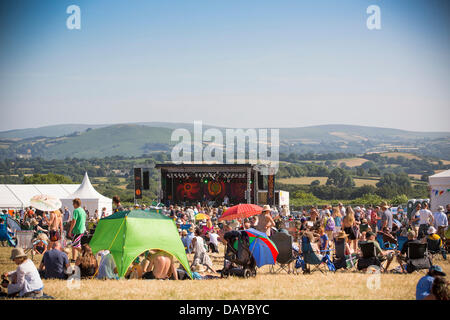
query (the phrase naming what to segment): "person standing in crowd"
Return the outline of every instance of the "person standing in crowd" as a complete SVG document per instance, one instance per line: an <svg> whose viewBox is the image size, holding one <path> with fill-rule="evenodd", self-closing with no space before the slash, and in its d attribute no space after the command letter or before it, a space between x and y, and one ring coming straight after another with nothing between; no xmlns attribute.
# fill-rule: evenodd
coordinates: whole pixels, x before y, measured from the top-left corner
<svg viewBox="0 0 450 320"><path fill-rule="evenodd" d="M12 235L12 233L10 229L8 228L7 224L3 218L0 218L0 237L7 240L8 244L13 247L17 246L14 240L11 235Z"/></svg>
<svg viewBox="0 0 450 320"><path fill-rule="evenodd" d="M428 203L424 202L423 207L419 212L420 217L419 218L419 229L418 234L419 232L418 238L421 239L425 236L430 225L433 225L434 221L433 215L431 211L428 208Z"/></svg>
<svg viewBox="0 0 450 320"><path fill-rule="evenodd" d="M117 212L124 211L124 209L122 205L121 206L120 197L118 195L114 195L116 196L113 196L113 203L115 207L113 210L113 212Z"/></svg>
<svg viewBox="0 0 450 320"><path fill-rule="evenodd" d="M77 253L81 251L81 242L84 235L86 231L86 213L81 207L81 201L78 197L73 200L73 206L74 208L73 215L69 231L69 235L72 239L72 262L75 262L77 258Z"/></svg>
<svg viewBox="0 0 450 320"><path fill-rule="evenodd" d="M340 232L341 231L342 223L342 216L340 211L338 207L335 207L333 210L333 214L332 216L334 220L335 224L335 232L336 234Z"/></svg>
<svg viewBox="0 0 450 320"><path fill-rule="evenodd" d="M347 208L345 217L343 219L343 227L345 232L348 236L348 240L349 244L353 244L353 252L356 252L357 248L357 241L358 235L356 231L357 225L358 223L354 217L354 213L352 208L349 205Z"/></svg>
<svg viewBox="0 0 450 320"><path fill-rule="evenodd" d="M381 218L381 229L384 230L385 230L386 227L389 232L391 232L392 231L393 217L391 210L390 211L389 207L386 202L383 202L381 205L381 211L382 209Z"/></svg>
<svg viewBox="0 0 450 320"><path fill-rule="evenodd" d="M11 258L18 267L15 271L4 273L2 277L4 279L8 279L10 283L2 282L3 287L7 288L9 297L17 296L22 297L43 297L43 288L44 286L37 269L32 260L28 259L22 248L12 248L10 260Z"/></svg>
<svg viewBox="0 0 450 320"><path fill-rule="evenodd" d="M445 211L443 207L444 206L439 206L437 211L434 215L434 227L436 228L437 232L437 233L441 238L445 238L445 233L448 227L448 220L447 215L443 212Z"/></svg>
<svg viewBox="0 0 450 320"><path fill-rule="evenodd" d="M67 279L67 272L70 268L70 266L67 254L61 250L61 246L60 242L55 242L51 244L50 250L46 251L40 264L39 269L40 273L44 279Z"/></svg>
<svg viewBox="0 0 450 320"><path fill-rule="evenodd" d="M55 210L50 213L49 228L50 243L52 243L61 240L61 236L63 233L63 221L61 212L59 210Z"/></svg>
<svg viewBox="0 0 450 320"><path fill-rule="evenodd" d="M107 210L105 206L104 208L103 206L101 214L100 219L102 219L108 216L107 214Z"/></svg>
<svg viewBox="0 0 450 320"><path fill-rule="evenodd" d="M379 207L375 207L370 210L370 226L373 232L377 232L378 231L377 228L378 215L377 212Z"/></svg>
<svg viewBox="0 0 450 320"><path fill-rule="evenodd" d="M342 217L345 217L346 213L346 211L344 206L341 202L340 204L339 202L338 207Z"/></svg>
<svg viewBox="0 0 450 320"><path fill-rule="evenodd" d="M430 295L435 277L440 276L441 276L445 277L446 275L443 271L441 267L437 265L434 265L430 267L428 274L421 278L418 282L416 288L416 300L421 300L425 299L428 295Z"/></svg>
<svg viewBox="0 0 450 320"><path fill-rule="evenodd" d="M419 203L411 214L411 217L409 221L409 226L410 224L411 228L415 233L416 239L419 235L419 230L420 216L421 204Z"/></svg>
<svg viewBox="0 0 450 320"><path fill-rule="evenodd" d="M271 235L271 228L275 226L275 223L271 215L271 209L269 205L264 205L262 212L257 218L258 219L256 227L256 231L257 230L266 234L269 236Z"/></svg>
<svg viewBox="0 0 450 320"><path fill-rule="evenodd" d="M63 222L63 226L67 225L65 224L68 223L71 219L71 213L68 208L69 207L64 207Z"/></svg>

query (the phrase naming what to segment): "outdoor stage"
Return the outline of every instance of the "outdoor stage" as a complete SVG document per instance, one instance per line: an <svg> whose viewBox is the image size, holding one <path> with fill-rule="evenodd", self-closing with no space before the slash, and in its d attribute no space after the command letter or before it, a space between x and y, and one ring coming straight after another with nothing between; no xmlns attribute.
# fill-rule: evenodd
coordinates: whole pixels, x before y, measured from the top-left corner
<svg viewBox="0 0 450 320"><path fill-rule="evenodd" d="M263 177L253 164L182 164L178 165L174 164L158 164L154 167L160 172L160 202L167 204L195 204L199 202L218 205L221 205L227 196L229 200L229 204L248 203L258 203L258 191L264 188L264 181Z"/></svg>

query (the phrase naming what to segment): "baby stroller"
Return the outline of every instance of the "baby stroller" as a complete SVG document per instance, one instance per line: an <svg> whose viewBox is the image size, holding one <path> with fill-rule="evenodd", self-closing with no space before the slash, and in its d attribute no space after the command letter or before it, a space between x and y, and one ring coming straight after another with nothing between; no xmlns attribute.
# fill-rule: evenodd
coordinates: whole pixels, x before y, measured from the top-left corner
<svg viewBox="0 0 450 320"><path fill-rule="evenodd" d="M230 275L247 278L256 276L256 262L249 248L249 239L247 233L244 231L230 231L225 234L224 237L227 242L225 254L225 261L223 270L221 272L221 277L226 278Z"/></svg>

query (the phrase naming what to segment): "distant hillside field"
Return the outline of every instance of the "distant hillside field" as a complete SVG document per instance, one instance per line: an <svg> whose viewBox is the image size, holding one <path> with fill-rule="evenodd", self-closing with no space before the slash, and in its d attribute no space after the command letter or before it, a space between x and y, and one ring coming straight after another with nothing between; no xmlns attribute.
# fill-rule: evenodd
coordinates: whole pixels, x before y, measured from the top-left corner
<svg viewBox="0 0 450 320"><path fill-rule="evenodd" d="M85 132L78 136L67 138L59 143L47 146L46 153L48 158L62 159L66 157L89 158L99 158L116 155L129 156L138 156L150 151L146 149L146 145L150 146L153 144L163 144L170 145L170 138L172 130L165 128L156 128L144 126L128 125L118 125L98 129Z"/></svg>

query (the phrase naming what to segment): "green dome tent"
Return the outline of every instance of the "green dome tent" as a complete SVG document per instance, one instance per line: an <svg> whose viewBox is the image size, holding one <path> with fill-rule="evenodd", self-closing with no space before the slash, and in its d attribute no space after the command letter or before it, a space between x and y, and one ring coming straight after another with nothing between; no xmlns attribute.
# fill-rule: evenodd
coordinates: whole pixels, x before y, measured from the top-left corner
<svg viewBox="0 0 450 320"><path fill-rule="evenodd" d="M109 250L113 257L117 267L119 277L123 277L133 260L147 250L156 249L164 251L171 254L180 262L191 277L192 276L185 250L174 221L170 218L163 215L154 210L147 211L141 210L133 210L129 211L116 212L112 215L100 220L97 226L90 245L94 254L102 250Z"/></svg>

